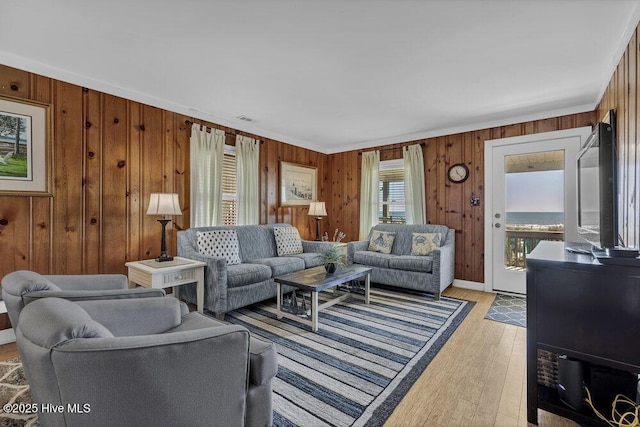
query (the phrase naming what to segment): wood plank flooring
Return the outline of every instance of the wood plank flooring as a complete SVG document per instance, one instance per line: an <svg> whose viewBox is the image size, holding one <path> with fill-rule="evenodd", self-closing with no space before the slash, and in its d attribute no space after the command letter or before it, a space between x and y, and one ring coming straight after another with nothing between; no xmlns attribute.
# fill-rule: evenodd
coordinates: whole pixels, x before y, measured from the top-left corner
<svg viewBox="0 0 640 427"><path fill-rule="evenodd" d="M386 423L384 427L407 426L509 426L527 426L526 411L526 329L489 320L483 319L494 299L494 294L450 287L443 295L477 302L475 306L398 406ZM573 421L539 410L539 426L576 427Z"/></svg>
<svg viewBox="0 0 640 427"><path fill-rule="evenodd" d="M384 427L443 426L506 426L527 426L526 413L526 366L525 362L526 340L526 329L488 320L484 318L494 298L494 294L450 287L443 295L477 302L475 306L398 406L386 423ZM575 423L561 417L539 410L539 426L576 427ZM0 361L19 356L15 344L0 345Z"/></svg>

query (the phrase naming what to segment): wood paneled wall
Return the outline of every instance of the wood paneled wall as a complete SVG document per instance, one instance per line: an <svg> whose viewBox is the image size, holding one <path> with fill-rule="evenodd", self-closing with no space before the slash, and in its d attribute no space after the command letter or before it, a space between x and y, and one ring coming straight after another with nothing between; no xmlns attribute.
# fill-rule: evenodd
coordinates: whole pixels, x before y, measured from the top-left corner
<svg viewBox="0 0 640 427"><path fill-rule="evenodd" d="M188 227L189 166L188 162L189 128L184 122L193 118L0 65L0 94L51 103L54 108L54 197L0 197L0 216L10 223L0 227L0 275L22 268L48 273L124 272L124 261L155 257L159 251L160 227L153 218L145 215L149 192L170 191L179 192L185 215L177 218L177 227ZM617 111L620 176L621 231L628 245L640 245L639 202L636 194L640 178L638 144L639 111L637 85L639 36L635 33L597 111L511 125L375 148L384 150L383 159L401 158L401 146L424 142L428 219L457 229L456 279L484 282L484 140L592 125L611 108ZM356 151L327 155L255 135L242 133L262 140L260 159L260 223L287 222L297 227L305 239L315 238L315 220L309 217L307 208L278 208L279 161L286 161L317 167L319 199L326 201L329 214L321 223L323 232L339 229L347 234L346 240L357 240L359 224L360 157ZM456 162L465 162L471 171L471 177L463 184L451 184L445 178L447 167ZM175 231L172 227L169 231L169 246L175 250ZM481 198L480 206L471 208L469 200L473 196ZM206 126L222 128L230 134L242 132L203 122Z"/></svg>
<svg viewBox="0 0 640 427"><path fill-rule="evenodd" d="M0 217L7 220L9 224L0 227L0 277L14 270L27 269L46 274L125 273L124 263L130 260L154 258L159 255L161 228L154 217L145 215L150 192L175 192L179 194L184 215L175 218L177 227L168 227L168 246L175 255L175 228L187 228L189 224L189 147L190 127L184 123L192 118L96 91L0 65L0 94L49 103L53 106L54 197L0 196ZM304 238L315 238L315 220L308 217L308 208L278 208L279 160L318 167L319 197L323 198L328 184L327 155L254 135L242 133L265 141L260 151L260 223L287 222L296 226ZM215 126L229 132L228 141L233 143L235 130L204 122L209 127Z"/></svg>
<svg viewBox="0 0 640 427"><path fill-rule="evenodd" d="M0 227L0 276L19 268L54 274L70 274L112 272L125 272L125 261L156 257L159 252L161 228L154 217L145 215L150 192L176 192L183 196L188 190L188 130L184 123L186 117L92 90L0 65L0 94L50 103L53 107L53 197L0 196L0 217L8 220L8 224ZM169 230L169 247L175 247L175 228ZM184 220L177 217L178 225Z"/></svg>
<svg viewBox="0 0 640 427"><path fill-rule="evenodd" d="M619 232L626 245L636 248L640 247L640 201L637 194L640 189L640 145L638 131L640 127L640 111L638 103L640 99L638 84L640 45L640 31L637 27L613 75L597 110L597 120L601 120L610 109L615 110L617 121L618 182Z"/></svg>
<svg viewBox="0 0 640 427"><path fill-rule="evenodd" d="M402 146L424 143L423 154L425 165L427 219L433 224L444 224L456 230L456 260L455 279L484 283L484 140L524 135L594 125L596 116L594 112L583 113L439 137L418 140L402 144L374 147L369 150L381 149L381 160L397 159L402 157ZM357 240L359 231L360 150L329 155L332 204L328 218L330 230L338 228L347 234L347 240ZM452 184L445 178L449 165L464 162L470 170L470 177L463 184ZM470 197L480 197L480 205L474 207L470 205Z"/></svg>

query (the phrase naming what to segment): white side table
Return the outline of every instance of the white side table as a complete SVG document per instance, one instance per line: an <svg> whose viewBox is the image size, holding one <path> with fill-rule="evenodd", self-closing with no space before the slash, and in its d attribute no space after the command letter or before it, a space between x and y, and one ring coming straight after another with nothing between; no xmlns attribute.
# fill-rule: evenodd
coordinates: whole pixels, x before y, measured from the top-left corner
<svg viewBox="0 0 640 427"><path fill-rule="evenodd" d="M133 288L137 285L147 288L163 288L173 287L174 296L177 296L176 287L184 284L197 283L197 311L203 314L204 302L204 268L207 263L179 257L175 257L172 261L159 262L155 260L149 260L130 262L125 264L128 269L129 288Z"/></svg>

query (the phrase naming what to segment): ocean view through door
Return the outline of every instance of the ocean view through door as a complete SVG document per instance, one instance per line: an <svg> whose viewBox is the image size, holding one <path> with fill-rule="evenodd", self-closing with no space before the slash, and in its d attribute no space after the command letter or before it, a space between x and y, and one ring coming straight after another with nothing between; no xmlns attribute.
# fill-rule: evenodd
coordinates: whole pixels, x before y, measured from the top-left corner
<svg viewBox="0 0 640 427"><path fill-rule="evenodd" d="M581 135L560 138L544 134L538 134L525 137L507 138L501 140L487 141L485 152L491 159L490 181L491 201L487 201L487 239L491 239L490 250L491 270L487 276L491 283L491 290L519 294L526 294L526 256L543 240L554 240L561 241L575 239L577 218L576 193L576 156L582 139Z"/></svg>

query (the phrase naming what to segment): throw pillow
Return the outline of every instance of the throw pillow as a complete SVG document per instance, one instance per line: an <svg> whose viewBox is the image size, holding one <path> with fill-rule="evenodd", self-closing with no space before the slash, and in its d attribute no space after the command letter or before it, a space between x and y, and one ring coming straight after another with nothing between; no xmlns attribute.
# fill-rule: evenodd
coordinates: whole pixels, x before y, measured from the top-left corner
<svg viewBox="0 0 640 427"><path fill-rule="evenodd" d="M395 237L395 233L373 230L370 239L369 243L368 250L385 254L390 254L393 244Z"/></svg>
<svg viewBox="0 0 640 427"><path fill-rule="evenodd" d="M197 244L200 253L219 258L225 258L227 265L241 264L239 252L239 244L236 230L212 230L203 232L197 231Z"/></svg>
<svg viewBox="0 0 640 427"><path fill-rule="evenodd" d="M274 232L276 245L278 256L290 255L303 253L302 241L296 227L274 227Z"/></svg>
<svg viewBox="0 0 640 427"><path fill-rule="evenodd" d="M424 256L428 255L435 249L441 246L441 240L442 236L441 233L412 233L412 248L411 255L418 256Z"/></svg>

